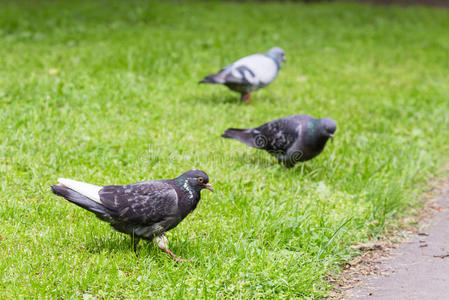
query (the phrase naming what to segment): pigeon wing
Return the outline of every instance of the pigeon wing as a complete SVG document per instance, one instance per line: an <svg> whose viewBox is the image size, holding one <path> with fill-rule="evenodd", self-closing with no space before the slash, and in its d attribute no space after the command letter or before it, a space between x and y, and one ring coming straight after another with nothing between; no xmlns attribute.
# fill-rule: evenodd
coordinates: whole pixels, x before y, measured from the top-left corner
<svg viewBox="0 0 449 300"><path fill-rule="evenodd" d="M178 196L175 189L166 182L156 181L149 181L127 185L113 185L103 187L99 192L101 203L115 213L114 217L124 222L136 224L151 224L159 222L168 217L176 214L178 206Z"/></svg>
<svg viewBox="0 0 449 300"><path fill-rule="evenodd" d="M228 73L226 81L230 83L235 83L257 85L266 85L273 81L277 75L278 71L278 68L275 62L270 58L265 55L259 54L255 54L243 58L235 62L232 66L233 67L228 69Z"/></svg>
<svg viewBox="0 0 449 300"><path fill-rule="evenodd" d="M254 72L247 67L248 66L241 66L235 67L227 73L224 77L225 83L229 84L248 85L256 84L256 80Z"/></svg>
<svg viewBox="0 0 449 300"><path fill-rule="evenodd" d="M260 134L260 136L266 138L266 147L263 148L268 151L272 151L275 153L285 154L287 151L300 136L301 134L301 122L298 121L295 116L293 117L288 117L272 121L268 123L262 125L256 129Z"/></svg>

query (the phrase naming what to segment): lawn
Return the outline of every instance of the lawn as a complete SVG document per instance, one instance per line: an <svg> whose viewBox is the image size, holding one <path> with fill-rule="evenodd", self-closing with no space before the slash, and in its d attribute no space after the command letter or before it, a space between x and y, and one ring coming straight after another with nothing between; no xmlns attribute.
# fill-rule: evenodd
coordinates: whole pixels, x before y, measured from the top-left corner
<svg viewBox="0 0 449 300"><path fill-rule="evenodd" d="M0 298L160 298L317 298L325 296L331 287L325 276L339 272L341 263L358 253L349 246L358 242L376 239L399 224L398 220L419 211L419 198L429 179L440 174L448 159L449 96L449 11L419 7L387 7L340 3L297 4L287 3L92 1L0 1ZM52 194L49 188L61 176L100 185L130 183L149 179L172 178L193 167L207 171L216 193L205 192L196 210L168 235L172 251L193 262L177 264L150 243L140 243L138 257L134 256L128 237L115 231L89 213ZM283 116L300 113L335 119L338 127L335 138L316 159L286 170L267 154L219 136L228 127L252 127ZM251 106L239 102L239 95L219 86L197 85L200 78L247 54L266 51L273 46L284 47L288 59L275 82L254 94Z"/></svg>

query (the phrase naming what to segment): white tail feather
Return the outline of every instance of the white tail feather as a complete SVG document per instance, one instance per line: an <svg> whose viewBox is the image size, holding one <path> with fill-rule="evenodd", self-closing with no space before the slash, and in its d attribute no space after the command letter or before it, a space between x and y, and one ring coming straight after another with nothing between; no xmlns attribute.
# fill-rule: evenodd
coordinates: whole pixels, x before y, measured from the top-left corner
<svg viewBox="0 0 449 300"><path fill-rule="evenodd" d="M99 192L102 187L83 182L77 181L70 179L63 178L59 178L58 181L61 184L81 194L98 203L102 204L100 200L99 193Z"/></svg>

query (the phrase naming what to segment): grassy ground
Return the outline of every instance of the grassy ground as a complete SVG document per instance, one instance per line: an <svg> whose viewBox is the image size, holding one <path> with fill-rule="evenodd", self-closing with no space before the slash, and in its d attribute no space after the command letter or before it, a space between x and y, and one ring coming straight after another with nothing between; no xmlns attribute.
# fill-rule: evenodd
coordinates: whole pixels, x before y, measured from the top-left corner
<svg viewBox="0 0 449 300"><path fill-rule="evenodd" d="M339 270L338 264L354 254L349 245L379 236L400 217L412 213L426 180L439 172L449 150L447 139L449 124L449 56L449 11L426 8L373 7L354 4L321 3L315 4L140 2L99 1L95 2L0 2L0 298L13 298L30 296L124 298L263 297L323 297L330 287L324 277ZM99 184L121 184L156 178L172 178L193 167L207 171L217 193L205 193L196 211L168 235L173 251L194 262L176 265L152 244L142 243L139 258L133 256L128 237L115 232L89 213L50 194L49 186L62 176ZM254 126L276 118L297 113L332 117L339 124L335 140L318 158L289 170L280 167L269 155L219 136L228 127ZM240 104L238 96L219 86L197 86L197 80L242 56L266 50L275 45L285 48L288 60L274 84L253 95L253 105Z"/></svg>

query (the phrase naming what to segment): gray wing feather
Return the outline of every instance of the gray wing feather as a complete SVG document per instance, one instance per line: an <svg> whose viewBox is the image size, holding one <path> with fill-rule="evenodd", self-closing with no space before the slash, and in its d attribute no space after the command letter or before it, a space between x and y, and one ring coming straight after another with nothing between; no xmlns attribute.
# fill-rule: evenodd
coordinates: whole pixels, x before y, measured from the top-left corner
<svg viewBox="0 0 449 300"><path fill-rule="evenodd" d="M232 72L227 73L225 77L225 82L227 83L242 84L250 85L254 81L255 75L253 71L247 67L245 66L239 66L233 69L232 68Z"/></svg>
<svg viewBox="0 0 449 300"><path fill-rule="evenodd" d="M229 70L235 77L242 78L247 82L252 85L258 85L263 86L267 85L274 80L278 72L278 68L275 62L270 58L265 55L259 54L255 54L243 58L235 62Z"/></svg>
<svg viewBox="0 0 449 300"><path fill-rule="evenodd" d="M119 220L129 223L140 224L150 224L158 222L169 216L176 214L178 201L178 197L174 188L167 183L159 181L148 181L139 183L127 185L117 185L105 186L99 191L100 199L104 206L114 212L113 216Z"/></svg>
<svg viewBox="0 0 449 300"><path fill-rule="evenodd" d="M260 134L266 138L266 145L265 149L269 151L284 153L292 146L301 135L301 125L303 118L300 114L296 116L292 116L272 121L261 126L256 129Z"/></svg>

